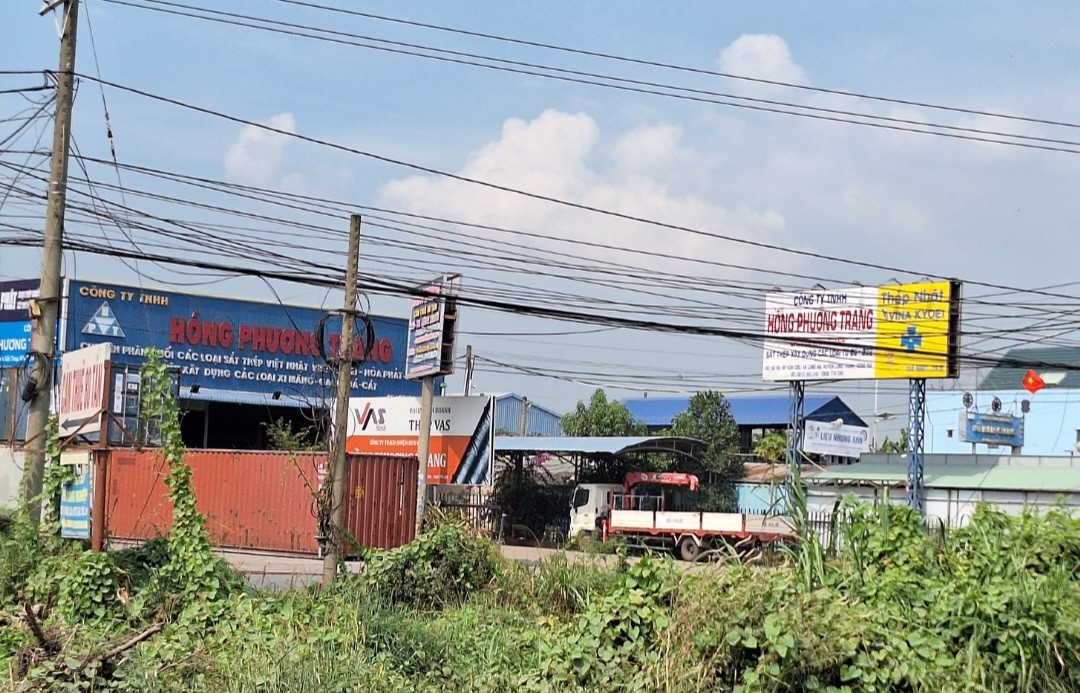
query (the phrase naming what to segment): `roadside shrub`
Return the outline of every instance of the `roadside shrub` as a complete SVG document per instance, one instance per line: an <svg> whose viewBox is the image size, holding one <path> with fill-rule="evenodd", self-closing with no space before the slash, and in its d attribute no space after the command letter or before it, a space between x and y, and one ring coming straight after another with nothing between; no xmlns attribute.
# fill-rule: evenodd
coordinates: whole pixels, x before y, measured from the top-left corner
<svg viewBox="0 0 1080 693"><path fill-rule="evenodd" d="M18 594L25 586L27 580L39 566L42 560L44 540L27 521L15 521L9 528L9 534L0 538L0 609L13 606L17 602Z"/></svg>
<svg viewBox="0 0 1080 693"><path fill-rule="evenodd" d="M152 575L168 563L171 557L167 538L159 536L138 545L118 550L112 554L116 567L122 578L128 590L133 592L144 587L150 582Z"/></svg>
<svg viewBox="0 0 1080 693"><path fill-rule="evenodd" d="M517 609L524 612L551 615L569 615L582 612L595 600L614 591L619 581L619 575L611 568L592 561L569 562L565 553L557 553L535 566L516 563L508 564L490 587L493 600L505 607Z"/></svg>
<svg viewBox="0 0 1080 693"><path fill-rule="evenodd" d="M372 597L388 604L399 604L418 609L439 609L460 604L488 585L499 571L500 562L493 544L453 525L443 525L423 533L411 543L391 550L371 552L360 580L361 584Z"/></svg>
<svg viewBox="0 0 1080 693"><path fill-rule="evenodd" d="M592 602L584 612L567 622L554 623L541 640L539 667L522 680L523 687L528 691L581 690L604 692L656 690L651 676L660 660L659 644L663 633L669 628L672 600L681 576L668 558L659 560L647 555L620 572L618 582L613 592Z"/></svg>

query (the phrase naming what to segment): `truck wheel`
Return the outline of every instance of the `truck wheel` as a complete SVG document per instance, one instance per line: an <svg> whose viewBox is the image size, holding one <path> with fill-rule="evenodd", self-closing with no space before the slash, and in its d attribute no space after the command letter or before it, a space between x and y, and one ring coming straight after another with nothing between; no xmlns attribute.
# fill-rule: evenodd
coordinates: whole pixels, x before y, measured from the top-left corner
<svg viewBox="0 0 1080 693"><path fill-rule="evenodd" d="M680 556L683 560L691 562L695 561L700 554L701 550L700 545L693 536L685 536L680 540L679 547Z"/></svg>

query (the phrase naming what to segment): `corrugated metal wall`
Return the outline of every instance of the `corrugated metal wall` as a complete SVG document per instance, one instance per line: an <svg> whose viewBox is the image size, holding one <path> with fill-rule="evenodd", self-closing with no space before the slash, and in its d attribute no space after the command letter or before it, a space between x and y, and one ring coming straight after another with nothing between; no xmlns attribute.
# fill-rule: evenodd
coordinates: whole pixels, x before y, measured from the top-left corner
<svg viewBox="0 0 1080 693"><path fill-rule="evenodd" d="M742 513L755 514L781 514L786 512L786 491L783 484L744 483L735 484L738 511Z"/></svg>
<svg viewBox="0 0 1080 693"><path fill-rule="evenodd" d="M346 503L343 524L361 545L370 548L392 548L409 542L413 538L415 527L418 462L417 458L351 456L346 485Z"/></svg>
<svg viewBox="0 0 1080 693"><path fill-rule="evenodd" d="M314 492L322 483L327 457L324 453L291 453L272 451L235 451L199 450L186 452L199 512L206 516L206 525L212 544L222 547L317 554ZM362 546L387 548L411 541L415 514L416 460L407 458L355 457L350 458L350 473L346 483L345 525ZM172 507L165 497L167 468L159 450L110 450L107 466L106 518L110 538L143 540L166 534L172 522Z"/></svg>
<svg viewBox="0 0 1080 693"><path fill-rule="evenodd" d="M513 394L499 395L496 399L496 435L509 435L516 436L521 435L521 416L523 401L523 397ZM529 401L529 406L526 418L526 429L524 435L533 436L562 436L561 416Z"/></svg>

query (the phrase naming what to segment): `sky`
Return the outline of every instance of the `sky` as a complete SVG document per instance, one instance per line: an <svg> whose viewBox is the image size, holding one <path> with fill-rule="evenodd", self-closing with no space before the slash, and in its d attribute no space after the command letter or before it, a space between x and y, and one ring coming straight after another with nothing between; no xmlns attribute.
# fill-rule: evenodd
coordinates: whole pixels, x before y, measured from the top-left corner
<svg viewBox="0 0 1080 693"><path fill-rule="evenodd" d="M761 334L766 292L952 278L964 281L963 354L973 357L958 379L931 383L931 388L970 388L986 370L980 359L1023 345L1079 345L1076 314L1080 295L1072 263L1080 214L1080 7L1074 2L1009 3L727 2L347 2L82 0L76 70L80 75L72 132L82 163L70 171L84 203L125 205L110 223L88 212L69 213L67 230L88 242L265 269L287 262L255 256L267 248L311 264L313 276L343 272L349 211L362 212L361 276L414 286L445 272L461 272L463 297L500 302L504 310L464 306L459 341L477 355L474 390L519 393L560 414L602 386L611 397L664 396L713 389L731 394L775 389L761 378L761 348L749 341L526 316L507 311L515 305ZM79 277L265 300L275 298L264 281L209 275L163 264L68 251L64 270ZM0 70L39 72L57 65L57 14L39 16L37 0L8 0L0 11ZM28 151L48 148L52 123L39 118L0 149L0 180L38 189L47 160ZM813 392L841 394L865 418L906 412L906 382L845 381L810 385ZM133 170L131 166L286 193L288 206L226 195ZM41 202L10 193L0 210L0 242L41 223ZM36 276L41 251L0 244L0 280ZM340 292L275 280L272 292L286 302L338 306ZM11 133L44 92L0 95L0 142ZM370 291L371 311L406 317L410 301ZM133 219L186 224L170 241L130 224ZM1 74L0 91L41 84L42 76ZM203 233L225 237L234 256L216 251ZM464 386L460 370L446 382L449 394ZM885 433L902 424L892 416L879 424Z"/></svg>

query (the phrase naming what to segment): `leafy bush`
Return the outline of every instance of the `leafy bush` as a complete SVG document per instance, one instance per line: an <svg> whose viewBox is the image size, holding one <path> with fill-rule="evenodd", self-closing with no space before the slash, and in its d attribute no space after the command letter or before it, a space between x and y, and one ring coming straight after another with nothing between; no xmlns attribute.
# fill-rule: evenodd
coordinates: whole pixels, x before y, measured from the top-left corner
<svg viewBox="0 0 1080 693"><path fill-rule="evenodd" d="M439 609L462 603L488 585L498 572L500 563L493 544L453 525L443 525L422 533L415 541L396 549L371 552L360 582L371 595L387 604L400 604L415 608Z"/></svg>
<svg viewBox="0 0 1080 693"><path fill-rule="evenodd" d="M112 555L117 569L122 576L128 590L133 592L144 587L150 582L152 575L168 563L171 557L167 539L163 537L156 537L141 544L116 551Z"/></svg>
<svg viewBox="0 0 1080 693"><path fill-rule="evenodd" d="M617 573L607 567L594 562L569 562L565 553L557 553L535 566L516 563L509 564L500 572L490 588L496 602L505 607L528 613L555 615L570 615L582 612L595 600L614 591L620 579Z"/></svg>
<svg viewBox="0 0 1080 693"><path fill-rule="evenodd" d="M614 591L594 601L576 619L553 626L541 641L539 666L521 681L529 691L559 690L622 691L654 691L650 676L660 660L659 645L663 632L669 627L671 600L679 579L670 559L659 560L646 556L625 568Z"/></svg>

